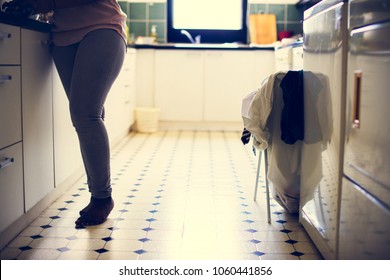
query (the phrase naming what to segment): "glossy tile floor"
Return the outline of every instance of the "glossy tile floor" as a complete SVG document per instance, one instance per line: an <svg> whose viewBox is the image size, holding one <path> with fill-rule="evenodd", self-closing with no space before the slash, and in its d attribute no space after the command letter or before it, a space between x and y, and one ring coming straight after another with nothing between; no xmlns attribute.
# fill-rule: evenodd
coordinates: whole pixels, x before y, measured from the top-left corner
<svg viewBox="0 0 390 280"><path fill-rule="evenodd" d="M115 207L109 218L103 225L75 230L74 222L78 215L78 211L89 202L89 194L83 178L47 209L1 252L1 259L37 259L51 260L55 259L88 260L104 259L123 260L296 260L322 259L299 223L297 216L288 215L275 201L271 200L272 224L267 223L264 177L261 178L257 201L253 199L257 162L257 157L253 154L251 145L243 145L240 140L241 132L162 131L152 134L142 134L132 133L112 151L112 178Z"/></svg>

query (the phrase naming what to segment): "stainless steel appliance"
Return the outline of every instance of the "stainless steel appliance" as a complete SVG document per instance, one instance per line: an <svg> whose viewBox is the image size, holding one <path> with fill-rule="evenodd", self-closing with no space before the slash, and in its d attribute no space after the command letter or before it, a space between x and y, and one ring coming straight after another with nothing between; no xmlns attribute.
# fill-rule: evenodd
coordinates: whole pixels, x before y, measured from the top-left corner
<svg viewBox="0 0 390 280"><path fill-rule="evenodd" d="M348 89L346 113L346 137L341 201L339 259L390 259L390 127L389 123L390 113L390 0L352 0L350 4L350 47L348 63Z"/></svg>
<svg viewBox="0 0 390 280"><path fill-rule="evenodd" d="M304 84L311 84L313 75L305 75L308 71L320 77L324 77L322 81L328 81L328 95L329 104L327 104L333 128L330 132L330 136L327 142L322 144L317 161L312 163L316 166L316 172L310 172L301 178L300 221L322 255L326 259L337 259L339 216L339 204L342 175L343 160L345 115L344 111L346 98L347 42L347 36L348 0L324 0L304 12L303 30L304 32L303 55ZM310 176L315 174L316 179L310 180Z"/></svg>

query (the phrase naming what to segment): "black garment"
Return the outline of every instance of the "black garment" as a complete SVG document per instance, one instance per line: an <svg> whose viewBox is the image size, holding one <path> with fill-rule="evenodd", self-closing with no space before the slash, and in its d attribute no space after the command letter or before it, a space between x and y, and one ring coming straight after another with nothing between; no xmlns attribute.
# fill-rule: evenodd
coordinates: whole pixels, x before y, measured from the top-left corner
<svg viewBox="0 0 390 280"><path fill-rule="evenodd" d="M296 141L304 139L304 120L303 77L303 70L299 71L288 71L281 83L280 86L282 88L284 105L282 110L281 123L281 140L287 144L294 144Z"/></svg>
<svg viewBox="0 0 390 280"><path fill-rule="evenodd" d="M244 145L248 143L249 143L251 135L251 132L249 131L245 128L244 128L242 133L241 140Z"/></svg>

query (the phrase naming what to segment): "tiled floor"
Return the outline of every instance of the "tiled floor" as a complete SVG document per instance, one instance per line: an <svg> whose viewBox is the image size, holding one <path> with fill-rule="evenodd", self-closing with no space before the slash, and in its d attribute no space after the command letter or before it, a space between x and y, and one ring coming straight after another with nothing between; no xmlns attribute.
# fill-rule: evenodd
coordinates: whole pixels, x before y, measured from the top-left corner
<svg viewBox="0 0 390 280"><path fill-rule="evenodd" d="M272 223L268 224L266 214L265 191L264 183L260 183L257 201L253 199L257 160L250 144L244 146L240 140L241 132L162 131L154 134L131 134L112 151L112 180L114 192L115 207L109 218L104 224L94 227L82 229L74 229L74 222L78 215L78 211L86 205L90 198L83 178L54 203L1 252L1 259L40 259L49 260L58 259L87 260L103 259L126 260L253 260L322 259L299 223L298 217L289 215L275 202L271 201Z"/></svg>

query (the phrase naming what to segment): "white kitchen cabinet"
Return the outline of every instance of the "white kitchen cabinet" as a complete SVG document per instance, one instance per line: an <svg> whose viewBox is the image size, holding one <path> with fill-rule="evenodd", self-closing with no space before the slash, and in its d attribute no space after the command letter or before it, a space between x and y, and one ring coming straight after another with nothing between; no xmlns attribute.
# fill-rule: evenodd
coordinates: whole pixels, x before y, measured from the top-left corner
<svg viewBox="0 0 390 280"><path fill-rule="evenodd" d="M20 65L20 28L15 26L0 23L0 65Z"/></svg>
<svg viewBox="0 0 390 280"><path fill-rule="evenodd" d="M187 121L210 122L242 122L241 111L242 99L248 94L259 87L262 80L275 71L273 51L231 50L155 50L155 106L161 109L160 120L165 121Z"/></svg>
<svg viewBox="0 0 390 280"><path fill-rule="evenodd" d="M54 156L54 169L55 187L59 187L83 167L77 134L72 124L69 109L69 103L64 89L55 66L53 68L53 114Z"/></svg>
<svg viewBox="0 0 390 280"><path fill-rule="evenodd" d="M22 140L21 121L21 98L20 75L20 66L0 66L0 149L13 144Z"/></svg>
<svg viewBox="0 0 390 280"><path fill-rule="evenodd" d="M154 84L155 76L155 51L152 49L137 49L136 54L137 59L136 68L136 75L135 75L137 83L136 84L136 102L135 102L138 107L154 107L154 92L155 88Z"/></svg>
<svg viewBox="0 0 390 280"><path fill-rule="evenodd" d="M272 74L276 72L275 65L275 54L273 50L263 50L261 51L254 51L254 57L253 70L255 73L255 84L254 88L256 89L260 87L265 78Z"/></svg>
<svg viewBox="0 0 390 280"><path fill-rule="evenodd" d="M0 232L2 232L16 220L24 214L23 185L23 173L22 150L22 144L18 143L7 148L0 150L0 222Z"/></svg>
<svg viewBox="0 0 390 280"><path fill-rule="evenodd" d="M205 51L204 83L204 121L238 122L242 121L241 112L241 104L243 97L255 89L255 83L257 74L254 70L254 52L250 51L245 51L241 52L235 51Z"/></svg>
<svg viewBox="0 0 390 280"><path fill-rule="evenodd" d="M105 105L105 120L108 133L110 140L110 144L113 146L128 133L134 121L134 115L133 111L135 106L135 84L136 80L135 76L136 66L136 51L133 49L128 49L125 58L121 71L113 85L107 98Z"/></svg>
<svg viewBox="0 0 390 280"><path fill-rule="evenodd" d="M20 49L20 28L3 24L0 24L0 232L2 232L20 217L24 214L23 166L22 145L21 91L21 84ZM3 238L1 236L1 244Z"/></svg>
<svg viewBox="0 0 390 280"><path fill-rule="evenodd" d="M203 72L204 70L203 51L193 50L183 50L179 51L173 50L155 50L155 106L161 110L160 119L166 121L203 121L204 87Z"/></svg>
<svg viewBox="0 0 390 280"><path fill-rule="evenodd" d="M23 146L24 168L25 202L25 207L27 211L38 202L54 188L53 139L52 80L52 62L48 43L49 34L25 29L22 29L21 33L22 39L21 43L22 95Z"/></svg>
<svg viewBox="0 0 390 280"><path fill-rule="evenodd" d="M297 71L302 70L303 68L303 46L297 46L292 49L292 70Z"/></svg>

